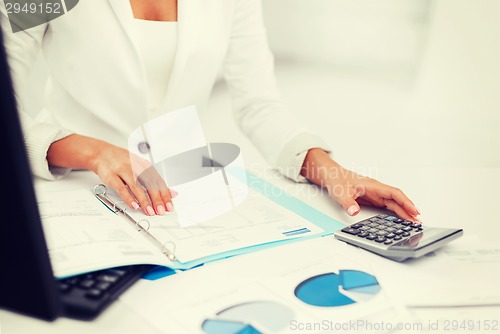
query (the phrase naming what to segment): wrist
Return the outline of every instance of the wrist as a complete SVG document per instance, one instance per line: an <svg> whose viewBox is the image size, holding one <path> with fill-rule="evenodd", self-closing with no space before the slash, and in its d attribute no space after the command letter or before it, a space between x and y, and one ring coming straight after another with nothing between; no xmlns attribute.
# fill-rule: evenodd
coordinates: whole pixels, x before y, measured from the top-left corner
<svg viewBox="0 0 500 334"><path fill-rule="evenodd" d="M328 153L321 149L317 148L314 148L309 150L304 161L301 172L301 175L305 177L312 182L323 187L328 185L340 178L345 170L342 166L332 159Z"/></svg>
<svg viewBox="0 0 500 334"><path fill-rule="evenodd" d="M47 153L47 160L49 165L66 168L75 168L91 170L95 172L98 167L99 156L108 144L102 141L96 139L75 134L66 137L51 144Z"/></svg>

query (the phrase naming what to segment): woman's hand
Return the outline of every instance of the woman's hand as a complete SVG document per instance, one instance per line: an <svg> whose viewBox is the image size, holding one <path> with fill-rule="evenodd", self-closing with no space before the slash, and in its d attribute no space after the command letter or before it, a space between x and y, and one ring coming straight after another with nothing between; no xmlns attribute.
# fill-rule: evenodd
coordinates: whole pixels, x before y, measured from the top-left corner
<svg viewBox="0 0 500 334"><path fill-rule="evenodd" d="M167 185L150 162L132 154L127 150L93 138L77 135L71 135L52 144L47 155L48 160L50 165L68 168L79 168L91 170L98 175L102 182L114 189L125 203L133 209L141 208L146 215L163 215L167 211L173 211L172 196L175 192L168 189Z"/></svg>
<svg viewBox="0 0 500 334"><path fill-rule="evenodd" d="M392 211L401 218L415 222L420 224L420 220L417 217L420 213L412 201L399 189L382 183L371 178L360 175L344 168L331 159L327 153L320 149L311 149L308 153L304 162L302 171L302 175L312 182L327 189L330 196L337 201L350 216L358 214L360 210L360 205L371 206L386 208Z"/></svg>

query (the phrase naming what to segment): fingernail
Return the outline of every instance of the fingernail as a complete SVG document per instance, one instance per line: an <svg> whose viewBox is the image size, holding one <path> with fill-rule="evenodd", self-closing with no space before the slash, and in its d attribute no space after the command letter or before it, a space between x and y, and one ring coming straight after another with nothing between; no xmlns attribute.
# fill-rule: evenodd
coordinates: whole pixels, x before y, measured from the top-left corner
<svg viewBox="0 0 500 334"><path fill-rule="evenodd" d="M136 210L140 207L139 206L138 203L134 201L134 202L131 203L132 208Z"/></svg>
<svg viewBox="0 0 500 334"><path fill-rule="evenodd" d="M165 213L165 209L163 205L158 205L157 207L157 211L159 215L164 215Z"/></svg>
<svg viewBox="0 0 500 334"><path fill-rule="evenodd" d="M416 218L414 219L414 223L421 224L422 224L422 221Z"/></svg>
<svg viewBox="0 0 500 334"><path fill-rule="evenodd" d="M356 205L351 205L348 209L347 211L349 215L353 216L353 215L357 213L358 209Z"/></svg>
<svg viewBox="0 0 500 334"><path fill-rule="evenodd" d="M170 189L170 193L172 198L176 197L178 194L178 192L173 189Z"/></svg>
<svg viewBox="0 0 500 334"><path fill-rule="evenodd" d="M172 212L174 211L173 204L170 202L169 201L166 205L167 209L167 211Z"/></svg>
<svg viewBox="0 0 500 334"><path fill-rule="evenodd" d="M146 208L148 214L152 216L156 214L155 213L152 207L150 206L148 206L147 209Z"/></svg>

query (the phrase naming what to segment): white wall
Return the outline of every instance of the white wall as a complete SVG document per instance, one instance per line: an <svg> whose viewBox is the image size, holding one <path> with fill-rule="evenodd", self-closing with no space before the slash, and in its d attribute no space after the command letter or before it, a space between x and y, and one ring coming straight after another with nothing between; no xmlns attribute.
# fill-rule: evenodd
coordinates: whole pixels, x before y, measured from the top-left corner
<svg viewBox="0 0 500 334"><path fill-rule="evenodd" d="M272 48L276 54L277 72L284 96L293 111L303 122L319 132L331 142L339 159L353 166L391 165L464 167L469 166L500 166L500 19L500 0L436 0L432 1L388 0L266 0L264 9ZM370 135L374 129L392 129L388 134ZM382 152L389 152L394 159L384 161Z"/></svg>
<svg viewBox="0 0 500 334"><path fill-rule="evenodd" d="M500 166L500 61L500 0L264 0L264 12L271 47L276 56L277 74L284 98L296 115L331 142L339 159L352 166L369 166L394 163L431 166L437 164L449 166ZM27 108L34 111L39 108L43 95L40 83L46 74L40 60L34 71ZM375 127L388 127L405 132L396 140L371 135L367 149L364 136ZM380 151L371 148L380 148L397 156L395 162L382 161ZM213 108L227 114L228 103L222 108Z"/></svg>
<svg viewBox="0 0 500 334"><path fill-rule="evenodd" d="M411 106L401 116L400 120L409 123L418 131L421 141L406 148L422 157L429 165L438 164L450 167L469 166L500 167L500 19L500 0L438 0L434 6L427 51L424 56Z"/></svg>
<svg viewBox="0 0 500 334"><path fill-rule="evenodd" d="M361 68L365 70L400 70L411 71L418 61L425 42L427 25L429 16L429 0L264 0L264 12L270 43L278 61L305 61L346 68Z"/></svg>

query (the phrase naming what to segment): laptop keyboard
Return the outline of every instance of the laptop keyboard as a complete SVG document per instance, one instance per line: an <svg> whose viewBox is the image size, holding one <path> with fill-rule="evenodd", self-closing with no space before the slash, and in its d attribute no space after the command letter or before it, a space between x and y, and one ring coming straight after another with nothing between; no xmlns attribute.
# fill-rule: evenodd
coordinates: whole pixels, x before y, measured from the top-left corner
<svg viewBox="0 0 500 334"><path fill-rule="evenodd" d="M85 320L91 320L97 316L109 305L115 300L128 288L136 282L143 275L153 267L146 265L130 265L132 266L117 267L74 276L58 280L59 287L62 297L63 303L65 310L65 316Z"/></svg>

